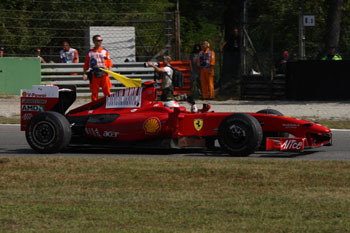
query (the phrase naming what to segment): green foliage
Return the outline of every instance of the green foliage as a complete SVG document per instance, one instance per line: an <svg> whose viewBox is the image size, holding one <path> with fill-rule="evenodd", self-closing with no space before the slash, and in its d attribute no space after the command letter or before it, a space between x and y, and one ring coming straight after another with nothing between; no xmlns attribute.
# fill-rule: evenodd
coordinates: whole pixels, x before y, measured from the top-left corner
<svg viewBox="0 0 350 233"><path fill-rule="evenodd" d="M272 40L274 57L279 57L284 49L288 49L292 55L298 53L298 24L300 9L300 0L287 1L279 0L267 0L263 1L251 1L249 8L249 32L255 45L257 50L264 54L269 54L271 49L271 42ZM323 0L320 1L312 0L305 1L304 12L305 15L315 15L316 26L312 27L305 27L306 55L307 59L315 59L318 54L323 51L324 47L327 26L329 1ZM347 13L350 9L350 2L344 1L339 49L343 56L347 57L349 53L349 27L350 19Z"/></svg>
<svg viewBox="0 0 350 233"><path fill-rule="evenodd" d="M177 0L136 0L132 1L96 0L74 1L45 1L1 0L0 5L0 41L6 45L6 52L10 54L31 55L36 46L42 47L44 53L56 54L60 48L62 39L71 36L74 46L85 50L85 29L90 26L123 26L134 25L138 36L143 39L137 41L137 53L140 57L153 55L166 45L167 40L164 34L171 33L174 37L174 31L167 32L164 28L169 26L173 28L174 12ZM288 49L292 55L298 53L298 20L300 9L300 0L265 0L263 1L250 1L248 8L248 14L249 18L247 28L256 49L264 61L272 62L278 58L284 49ZM205 39L210 40L213 48L217 51L224 38L224 26L230 18L225 21L224 16L225 11L233 3L228 0L209 1L205 0L196 0L190 1L180 0L181 30L181 46L183 58L187 58L194 44L199 43ZM327 25L329 1L325 0L306 0L305 5L305 14L315 15L316 27L305 27L306 47L306 55L308 59L314 59L323 49ZM344 58L350 57L350 15L345 12L350 12L350 1L344 1L342 19L342 23L339 46L339 50ZM165 19L165 12L172 12L170 25L166 25L161 21ZM140 21L151 21L144 24ZM65 30L57 30L57 28L65 28ZM160 34L150 33L152 30Z"/></svg>
<svg viewBox="0 0 350 233"><path fill-rule="evenodd" d="M62 39L69 38L72 42L72 47L78 48L81 55L84 56L86 48L86 29L90 26L135 26L137 34L142 38L143 44L137 41L138 53L141 57L145 55L154 54L154 45L158 43L163 47L165 43L165 39L159 37L164 36L165 18L164 12L168 11L173 5L166 0L158 0L155 2L151 0L136 0L131 3L129 1L97 0L75 1L42 1L2 0L0 3L0 40L6 47L5 53L21 56L32 56L35 47L41 47L44 54L51 54L50 59L57 60L57 55L61 47ZM148 52L141 48L143 45L150 50ZM152 29L152 33L148 33Z"/></svg>
<svg viewBox="0 0 350 233"><path fill-rule="evenodd" d="M194 22L185 17L181 17L181 42L182 51L188 55L192 51L194 44L200 44L201 46L203 40L209 40L211 44L211 48L218 51L220 39L222 34L220 30L217 25L211 22L204 17L200 17L199 22Z"/></svg>

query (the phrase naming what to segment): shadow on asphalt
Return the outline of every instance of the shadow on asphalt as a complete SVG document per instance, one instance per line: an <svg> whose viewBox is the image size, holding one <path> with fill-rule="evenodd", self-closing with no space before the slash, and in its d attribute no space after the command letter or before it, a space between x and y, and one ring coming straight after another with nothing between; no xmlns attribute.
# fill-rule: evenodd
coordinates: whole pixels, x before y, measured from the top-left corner
<svg viewBox="0 0 350 233"><path fill-rule="evenodd" d="M16 149L12 150L1 148L0 149L1 150L0 154L7 155L18 155L22 156L26 155L33 156L76 156L83 156L85 155L90 157L93 156L112 155L110 156L116 155L120 156L127 155L125 156L133 155L141 158L144 154L147 158L147 155L152 156L162 157L163 156L168 158L172 156L177 157L186 158L197 157L208 158L212 157L223 158L267 158L293 158L305 156L318 152L316 151L292 152L266 151L258 151L255 153L245 157L243 156L232 156L226 153L222 152L218 148L213 150L193 149L153 149L123 148L103 148L83 147L85 148L77 147L72 147L64 150L63 152L54 154L42 154L38 153L31 149Z"/></svg>

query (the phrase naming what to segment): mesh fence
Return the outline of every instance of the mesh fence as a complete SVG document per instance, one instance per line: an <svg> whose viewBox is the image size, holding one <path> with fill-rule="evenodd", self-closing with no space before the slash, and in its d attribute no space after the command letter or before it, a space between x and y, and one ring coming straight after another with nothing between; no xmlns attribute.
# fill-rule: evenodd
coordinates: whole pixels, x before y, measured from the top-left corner
<svg viewBox="0 0 350 233"><path fill-rule="evenodd" d="M84 61L86 53L92 46L91 36L95 34L99 34L104 38L103 46L111 53L112 57L118 62L127 60L132 61L145 61L163 53L173 54L174 30L174 12L147 12L143 13L139 12L119 13L109 13L107 9L119 6L113 4L105 6L107 8L99 10L99 4L89 6L94 10L79 11L79 5L68 6L64 11L61 8L56 11L46 9L46 1L27 1L37 5L29 7L33 10L21 10L0 8L0 42L5 48L4 56L11 57L11 56L26 57L37 56L37 48L40 48L42 57L48 62L59 62L59 52L62 48L62 44L64 40L68 40L72 48L78 49L80 62ZM149 4L149 8L158 6ZM51 4L50 8L55 8Z"/></svg>
<svg viewBox="0 0 350 233"><path fill-rule="evenodd" d="M84 61L87 52L92 46L90 37L94 34L101 34L104 40L103 45L113 56L113 62L119 61L145 61L164 54L168 54L174 57L175 51L175 13L168 10L172 8L163 1L162 5L145 0L138 3L128 3L128 1L115 1L111 0L99 1L86 0L64 1L52 0L48 1L34 0L23 1L15 0L1 0L0 5L0 41L5 47L5 56L9 57L14 56L23 57L36 56L36 49L40 47L42 56L48 62L58 62L63 40L68 39L72 47L78 50L80 58L80 63ZM256 70L267 75L272 72L276 62L280 59L284 50L288 49L291 59L298 60L298 8L284 15L279 12L275 15L253 18L249 18L246 30L253 44L247 44L246 62L247 66L247 73ZM316 26L305 28L305 41L306 59L316 59L323 49L326 25L325 12L321 11L313 11L316 21ZM343 14L338 51L345 59L350 57L350 31L347 25L350 20L350 16ZM192 42L200 43L199 38L206 38L203 34L210 34L207 30L217 30L211 41L216 54L220 55L219 47L223 41L222 30L215 27L200 31L203 35L192 34L196 41L190 40ZM187 59L192 46L183 42L181 50L181 59ZM185 46L191 48L184 51ZM182 29L183 34L188 33Z"/></svg>

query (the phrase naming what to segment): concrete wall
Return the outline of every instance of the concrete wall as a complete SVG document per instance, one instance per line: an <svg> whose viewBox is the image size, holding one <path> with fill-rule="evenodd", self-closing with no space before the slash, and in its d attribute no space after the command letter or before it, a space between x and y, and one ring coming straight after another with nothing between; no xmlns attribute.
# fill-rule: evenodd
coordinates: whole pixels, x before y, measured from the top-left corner
<svg viewBox="0 0 350 233"><path fill-rule="evenodd" d="M21 89L31 89L32 85L36 85L40 84L41 80L41 66L39 58L22 58L2 57L0 60L0 94L12 94L19 95Z"/></svg>

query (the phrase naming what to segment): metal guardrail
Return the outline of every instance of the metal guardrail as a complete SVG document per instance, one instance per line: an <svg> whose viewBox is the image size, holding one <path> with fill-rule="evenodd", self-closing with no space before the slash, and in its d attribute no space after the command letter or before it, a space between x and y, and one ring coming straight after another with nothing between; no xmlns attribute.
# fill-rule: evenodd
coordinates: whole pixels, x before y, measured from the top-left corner
<svg viewBox="0 0 350 233"><path fill-rule="evenodd" d="M41 80L43 84L68 84L77 86L77 92L78 96L89 95L91 92L89 88L89 80L83 80L83 67L84 63L63 64L61 63L47 63L41 65ZM112 69L113 72L119 73L129 78L141 78L142 82L153 81L154 79L154 69L149 67L145 68L143 62L128 62L126 63L119 63L114 65ZM123 87L123 85L112 77L110 78L112 85L111 91L113 91Z"/></svg>

